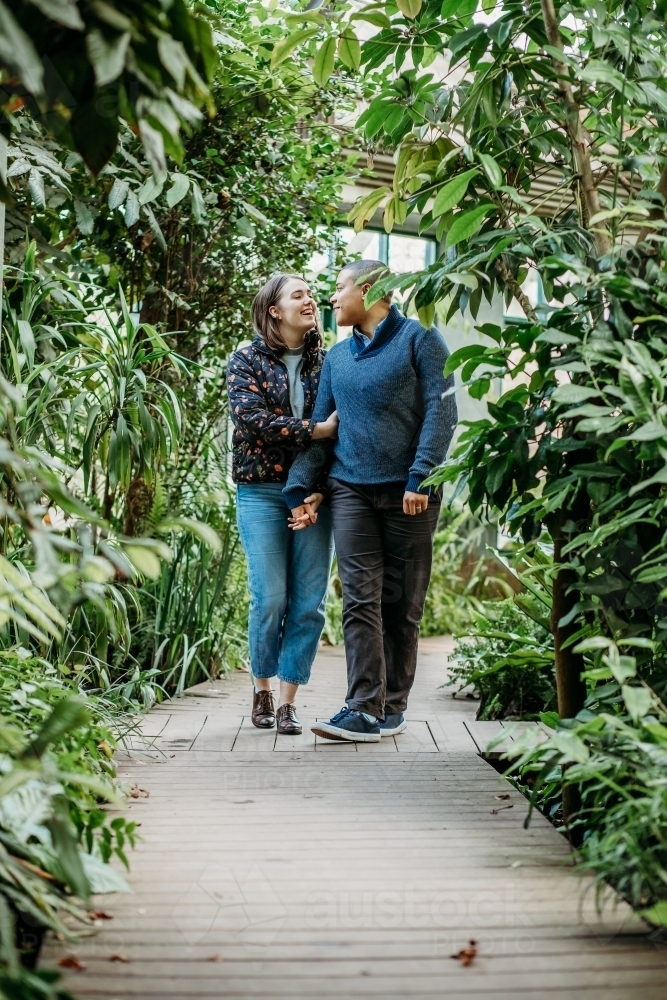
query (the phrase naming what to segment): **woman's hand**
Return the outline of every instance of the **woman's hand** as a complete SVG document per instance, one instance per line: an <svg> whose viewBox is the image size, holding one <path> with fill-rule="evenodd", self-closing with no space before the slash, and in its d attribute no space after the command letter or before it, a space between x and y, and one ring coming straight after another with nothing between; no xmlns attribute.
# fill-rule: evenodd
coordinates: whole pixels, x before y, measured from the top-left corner
<svg viewBox="0 0 667 1000"><path fill-rule="evenodd" d="M319 493L313 493L304 500L304 504L292 509L292 515L289 519L289 523L292 530L302 530L311 526L317 522L317 510L323 501L324 497Z"/></svg>
<svg viewBox="0 0 667 1000"><path fill-rule="evenodd" d="M336 438L338 430L339 422L337 412L335 409L325 422L319 422L314 425L312 436L313 440L328 438Z"/></svg>

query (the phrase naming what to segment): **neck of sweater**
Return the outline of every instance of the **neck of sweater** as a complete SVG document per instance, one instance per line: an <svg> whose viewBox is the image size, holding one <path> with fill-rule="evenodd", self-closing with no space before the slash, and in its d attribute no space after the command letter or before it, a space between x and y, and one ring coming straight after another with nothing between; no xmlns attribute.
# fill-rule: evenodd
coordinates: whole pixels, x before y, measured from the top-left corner
<svg viewBox="0 0 667 1000"><path fill-rule="evenodd" d="M395 336L405 321L405 317L401 314L396 305L392 306L385 319L378 324L370 344L366 344L365 339L366 335L357 327L353 327L353 336L351 340L351 349L355 355L364 357L378 352Z"/></svg>

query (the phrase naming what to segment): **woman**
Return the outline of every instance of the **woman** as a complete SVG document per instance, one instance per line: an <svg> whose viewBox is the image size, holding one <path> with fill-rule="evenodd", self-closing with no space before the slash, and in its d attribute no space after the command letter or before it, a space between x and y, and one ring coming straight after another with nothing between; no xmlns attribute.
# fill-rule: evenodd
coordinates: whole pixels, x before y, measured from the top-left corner
<svg viewBox="0 0 667 1000"><path fill-rule="evenodd" d="M260 291L253 302L252 313L256 335L251 345L237 350L231 357L228 369L228 391L233 424L233 478L237 485L237 517L240 536L247 560L250 595L249 648L254 685L252 723L259 728L277 727L278 734L300 734L302 730L293 705L299 685L307 683L325 620L324 611L332 554L331 518L329 508L321 508L311 531L292 532L288 520L290 513L282 493L293 458L314 439L336 437L337 415L315 425L312 418L323 358L315 301L304 278L277 273ZM274 709L271 680L276 675L280 680L279 709ZM316 511L324 497L318 485L309 499Z"/></svg>

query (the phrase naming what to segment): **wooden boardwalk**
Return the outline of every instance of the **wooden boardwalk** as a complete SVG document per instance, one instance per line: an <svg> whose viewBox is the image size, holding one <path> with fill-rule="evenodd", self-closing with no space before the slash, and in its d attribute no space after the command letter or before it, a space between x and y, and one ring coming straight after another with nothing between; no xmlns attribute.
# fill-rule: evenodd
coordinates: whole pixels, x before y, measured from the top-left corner
<svg viewBox="0 0 667 1000"><path fill-rule="evenodd" d="M379 744L329 744L309 734L293 740L253 729L248 723L250 688L247 674L200 686L150 713L143 724L147 741L121 755L120 775L140 795L126 809L141 825L142 842L132 855L131 894L99 899L112 916L96 935L76 945L49 945L47 965L64 954L76 954L86 969L68 973L67 984L80 998L157 998L161 1000L373 998L571 1000L667 1000L667 956L624 905L609 906L602 920L570 864L567 843L541 815L525 830L526 801L480 757L472 737L475 703L452 698L444 683L448 640L426 640L421 645L418 679L410 705L408 732ZM311 685L300 693L299 714L305 724L340 709L345 689L345 660L341 649L321 652ZM470 965L450 957L474 938L478 953Z"/></svg>

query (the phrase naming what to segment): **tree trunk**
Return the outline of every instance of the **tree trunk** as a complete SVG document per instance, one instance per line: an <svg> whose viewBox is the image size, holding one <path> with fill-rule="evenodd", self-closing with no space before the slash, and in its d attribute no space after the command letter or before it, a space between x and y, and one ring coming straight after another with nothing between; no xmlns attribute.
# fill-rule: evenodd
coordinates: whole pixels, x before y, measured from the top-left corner
<svg viewBox="0 0 667 1000"><path fill-rule="evenodd" d="M566 114L566 124L578 173L585 217L584 224L589 229L590 219L600 212L601 208L596 182L592 171L589 148L591 137L581 121L581 107L575 96L569 80L569 69L565 62L554 56L554 66L558 79L558 86L563 96ZM541 0L541 6L547 39L552 47L563 50L563 42L560 32L558 19L553 0ZM601 257L611 249L612 243L606 223L596 223L594 234L597 252Z"/></svg>
<svg viewBox="0 0 667 1000"><path fill-rule="evenodd" d="M574 512L564 508L559 513L553 536L554 546L554 565L558 567L553 584L553 597L551 617L551 626L554 642L558 713L561 719L573 719L584 706L586 695L586 684L582 677L584 666L583 656L574 652L572 645L565 646L566 642L580 628L575 618L562 626L560 621L571 613L579 595L576 589L577 576L574 570L564 567L562 550L568 539L563 530L564 523L573 517ZM563 817L572 846L580 844L580 828L572 828L572 823L580 810L581 802L578 788L571 786L563 786Z"/></svg>
<svg viewBox="0 0 667 1000"><path fill-rule="evenodd" d="M583 656L574 652L572 646L565 646L566 641L580 628L576 618L565 625L558 624L562 619L569 615L578 599L578 591L570 589L577 584L577 575L572 569L559 568L554 580L551 625L554 641L558 710L560 718L565 719L574 718L583 707L586 696L586 683L580 678L584 668ZM566 541L560 530L554 539L554 561L557 566L562 562L561 550Z"/></svg>

